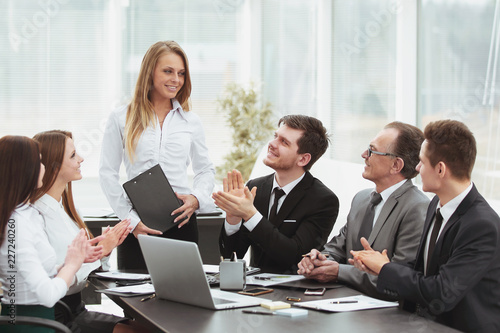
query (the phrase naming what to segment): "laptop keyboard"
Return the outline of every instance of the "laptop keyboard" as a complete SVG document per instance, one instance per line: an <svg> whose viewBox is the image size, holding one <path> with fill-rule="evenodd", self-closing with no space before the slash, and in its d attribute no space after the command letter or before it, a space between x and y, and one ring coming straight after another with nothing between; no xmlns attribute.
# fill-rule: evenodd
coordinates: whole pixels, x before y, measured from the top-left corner
<svg viewBox="0 0 500 333"><path fill-rule="evenodd" d="M208 282L210 286L216 286L220 284L220 281L219 274L211 275L213 274L205 274L207 281Z"/></svg>
<svg viewBox="0 0 500 333"><path fill-rule="evenodd" d="M205 273L206 279L210 286L218 286L220 283L220 277L219 273ZM247 270L246 274L249 275L254 274L260 271L260 268L252 267L249 266L245 269Z"/></svg>

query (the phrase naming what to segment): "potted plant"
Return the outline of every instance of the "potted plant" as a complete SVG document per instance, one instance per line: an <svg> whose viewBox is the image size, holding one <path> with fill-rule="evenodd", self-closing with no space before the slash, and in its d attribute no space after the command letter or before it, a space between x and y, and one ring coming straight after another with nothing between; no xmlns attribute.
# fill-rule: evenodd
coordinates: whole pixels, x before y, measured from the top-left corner
<svg viewBox="0 0 500 333"><path fill-rule="evenodd" d="M217 174L219 178L224 178L228 170L238 169L242 174L244 181L247 181L260 150L263 145L269 141L276 126L275 119L269 102L264 103L260 97L260 93L256 88L254 83L250 83L247 87L234 83L229 83L224 90L222 96L218 98L217 103L219 112L223 113L226 120L230 126L232 131L232 149L230 153L225 156L225 163L221 166L217 168Z"/></svg>

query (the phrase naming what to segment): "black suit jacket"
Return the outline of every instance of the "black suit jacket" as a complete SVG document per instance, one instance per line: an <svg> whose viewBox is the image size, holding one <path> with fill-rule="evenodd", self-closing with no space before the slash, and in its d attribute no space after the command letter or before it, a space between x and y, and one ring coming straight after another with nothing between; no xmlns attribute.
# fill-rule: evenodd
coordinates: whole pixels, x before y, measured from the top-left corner
<svg viewBox="0 0 500 333"><path fill-rule="evenodd" d="M447 222L437 242L429 264L429 270L424 277L424 250L427 236L440 198L434 197L429 206L422 236L415 261L405 266L395 263L390 263L383 266L378 279L377 287L379 291L402 297L405 301L405 308L411 310L411 305L417 305L420 314L429 317L454 328L468 332L500 332L500 219L474 186Z"/></svg>
<svg viewBox="0 0 500 333"><path fill-rule="evenodd" d="M272 189L274 174L252 180L247 183L249 190L256 186L257 190L254 205L263 217L251 233L242 225L239 231L231 236L227 236L223 225L219 240L221 255L227 258L235 251L240 259L244 256L249 246L251 246L251 265L268 272L296 273L297 264L302 258L302 254L307 253L311 248L321 249L326 242L336 220L339 208L339 201L335 194L320 181L312 176L308 171L304 177L286 197L274 221L268 221L269 203Z"/></svg>

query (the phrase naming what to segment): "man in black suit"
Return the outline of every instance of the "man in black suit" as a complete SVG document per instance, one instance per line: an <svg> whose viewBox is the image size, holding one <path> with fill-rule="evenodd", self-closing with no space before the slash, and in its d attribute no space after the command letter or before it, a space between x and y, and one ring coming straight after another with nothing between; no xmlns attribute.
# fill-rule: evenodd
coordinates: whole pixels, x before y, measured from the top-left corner
<svg viewBox="0 0 500 333"><path fill-rule="evenodd" d="M476 143L473 135L463 123L451 120L431 122L424 131L425 139L420 151L420 162L417 167L422 178L423 190L436 194L429 206L416 260L407 264L389 263L385 251L381 253L371 249L363 238L365 251L352 251L356 267L378 275L377 289L381 292L397 296L404 300L403 308L457 329L469 332L500 332L500 218L479 193L471 180L471 174L476 156Z"/></svg>
<svg viewBox="0 0 500 333"><path fill-rule="evenodd" d="M252 180L245 187L241 175L237 170L233 170L224 181L224 190L213 194L216 205L226 212L226 221L221 231L219 242L221 255L229 258L234 251L240 259L244 254L251 245L251 266L259 267L266 272L293 273L297 270L296 263L300 261L301 256L312 248L323 248L338 216L339 202L335 194L307 171L324 153L328 146L329 140L326 130L318 119L302 115L289 115L280 119L274 140L270 141L264 163L275 170L274 174Z"/></svg>

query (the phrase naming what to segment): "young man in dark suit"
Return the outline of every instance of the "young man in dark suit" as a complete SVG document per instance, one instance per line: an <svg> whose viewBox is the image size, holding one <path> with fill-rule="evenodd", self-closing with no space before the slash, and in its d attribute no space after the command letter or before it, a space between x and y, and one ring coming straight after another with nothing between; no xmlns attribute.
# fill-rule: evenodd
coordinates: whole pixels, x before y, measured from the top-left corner
<svg viewBox="0 0 500 333"><path fill-rule="evenodd" d="M476 143L473 135L463 123L451 120L431 122L424 130L425 139L420 151L420 162L417 167L422 178L423 190L436 194L429 206L416 260L405 265L388 262L385 250L381 253L371 249L364 239L365 251L352 252L355 259L354 264L361 269L378 275L377 289L381 292L397 296L404 300L403 307L425 317L466 332L500 332L500 218L480 194L471 180L471 174L476 156Z"/></svg>
<svg viewBox="0 0 500 333"><path fill-rule="evenodd" d="M311 175L308 170L325 152L330 142L326 130L318 119L302 115L289 115L280 119L274 139L268 144L268 153L263 162L275 170L274 174L252 180L245 187L240 173L235 170L228 173L228 177L224 180L224 190L213 194L216 205L226 212L226 221L221 231L219 240L221 255L227 258L235 251L240 259L244 254L251 245L251 266L259 267L265 272L294 273L297 269L296 263L311 247L322 248L326 242L338 215L339 201L335 194L322 183Z"/></svg>

